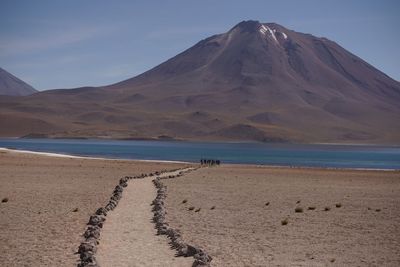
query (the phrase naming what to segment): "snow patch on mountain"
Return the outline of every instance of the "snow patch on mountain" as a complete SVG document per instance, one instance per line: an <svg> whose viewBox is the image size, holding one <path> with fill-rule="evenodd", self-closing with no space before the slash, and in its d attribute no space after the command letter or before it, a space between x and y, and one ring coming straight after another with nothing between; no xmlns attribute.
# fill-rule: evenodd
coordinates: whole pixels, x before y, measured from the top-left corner
<svg viewBox="0 0 400 267"><path fill-rule="evenodd" d="M279 43L277 39L275 34L276 30L273 30L267 26L263 25L262 24L259 30L262 34L267 35L268 32L270 36L274 39L276 43Z"/></svg>

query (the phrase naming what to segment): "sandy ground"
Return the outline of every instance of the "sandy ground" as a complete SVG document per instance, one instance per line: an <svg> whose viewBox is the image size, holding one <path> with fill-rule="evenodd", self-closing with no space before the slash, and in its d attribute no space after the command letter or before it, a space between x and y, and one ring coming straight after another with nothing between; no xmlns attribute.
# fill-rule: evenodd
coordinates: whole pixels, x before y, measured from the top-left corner
<svg viewBox="0 0 400 267"><path fill-rule="evenodd" d="M2 150L0 154L0 200L7 197L9 201L5 203L0 203L0 266L76 266L78 256L74 255L81 241L81 236L85 229L89 217L97 208L105 205L119 179L126 175L133 175L152 172L164 169L173 169L186 166L185 164L179 164L114 160L99 160L75 158L59 157L9 152ZM74 208L78 208L78 212L73 212Z"/></svg>
<svg viewBox="0 0 400 267"><path fill-rule="evenodd" d="M129 180L127 188L123 191L123 196L116 209L110 212L104 225L101 234L101 239L97 254L97 258L100 266L139 267L149 266L150 267L163 266L190 267L193 263L193 258L175 257L175 250L171 249L168 243L168 238L164 235L158 236L152 220L153 214L151 210L151 203L156 197L156 189L152 182L153 177L148 177L144 179ZM180 171L164 174L161 176L176 175Z"/></svg>
<svg viewBox="0 0 400 267"><path fill-rule="evenodd" d="M255 166L224 166L202 169L175 179L168 179L163 181L168 187L166 205L168 213L167 219L172 227L181 229L185 241L204 248L214 258L211 266L400 266L400 172L300 169L255 167ZM198 212L188 211L190 206L202 209ZM295 212L295 207L301 207L305 210L299 214ZM288 225L280 224L283 219L288 219ZM342 207L336 208L335 203L341 203ZM307 210L311 206L315 206L316 210ZM325 207L329 207L330 211L324 211ZM181 203L185 198L188 203Z"/></svg>

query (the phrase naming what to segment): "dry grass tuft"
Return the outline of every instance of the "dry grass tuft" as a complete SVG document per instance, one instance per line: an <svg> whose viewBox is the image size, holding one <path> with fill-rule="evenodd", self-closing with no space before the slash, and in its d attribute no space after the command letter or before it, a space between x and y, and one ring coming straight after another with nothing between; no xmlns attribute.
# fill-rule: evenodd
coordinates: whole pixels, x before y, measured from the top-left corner
<svg viewBox="0 0 400 267"><path fill-rule="evenodd" d="M304 211L302 207L296 207L295 210L296 213L302 213Z"/></svg>

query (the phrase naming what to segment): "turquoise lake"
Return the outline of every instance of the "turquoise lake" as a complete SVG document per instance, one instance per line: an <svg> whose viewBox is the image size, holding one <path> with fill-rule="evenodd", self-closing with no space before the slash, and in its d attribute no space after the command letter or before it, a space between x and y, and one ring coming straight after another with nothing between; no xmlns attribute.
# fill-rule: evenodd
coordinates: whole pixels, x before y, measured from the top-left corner
<svg viewBox="0 0 400 267"><path fill-rule="evenodd" d="M125 159L156 160L164 160L198 162L202 158L219 159L223 163L272 165L287 166L314 167L347 168L386 169L400 169L400 146L343 145L312 145L290 144L244 143L212 142L162 141L136 141L76 139L0 139L0 147L33 151L59 153L73 155Z"/></svg>

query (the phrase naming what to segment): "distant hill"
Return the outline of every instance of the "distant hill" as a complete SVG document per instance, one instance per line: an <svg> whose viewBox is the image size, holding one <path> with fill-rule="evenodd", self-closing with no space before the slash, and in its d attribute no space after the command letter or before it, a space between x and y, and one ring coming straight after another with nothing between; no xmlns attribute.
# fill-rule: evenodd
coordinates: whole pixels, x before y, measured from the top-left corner
<svg viewBox="0 0 400 267"><path fill-rule="evenodd" d="M257 21L243 21L225 33L211 36L169 60L140 75L113 85L96 88L87 87L70 90L54 90L39 93L23 99L15 98L0 99L0 112L9 116L17 116L21 120L39 120L47 125L46 130L39 131L28 128L8 128L7 132L0 130L0 135L21 135L41 133L55 137L168 138L206 140L252 140L268 142L324 142L347 143L400 143L400 84L358 57L352 54L334 42L327 39L293 31L274 23L261 23ZM38 121L32 121L32 125L38 125Z"/></svg>
<svg viewBox="0 0 400 267"><path fill-rule="evenodd" d="M8 72L1 68L0 69L0 95L20 96L24 96L32 94L36 92L37 92L34 88L23 81L14 76Z"/></svg>

